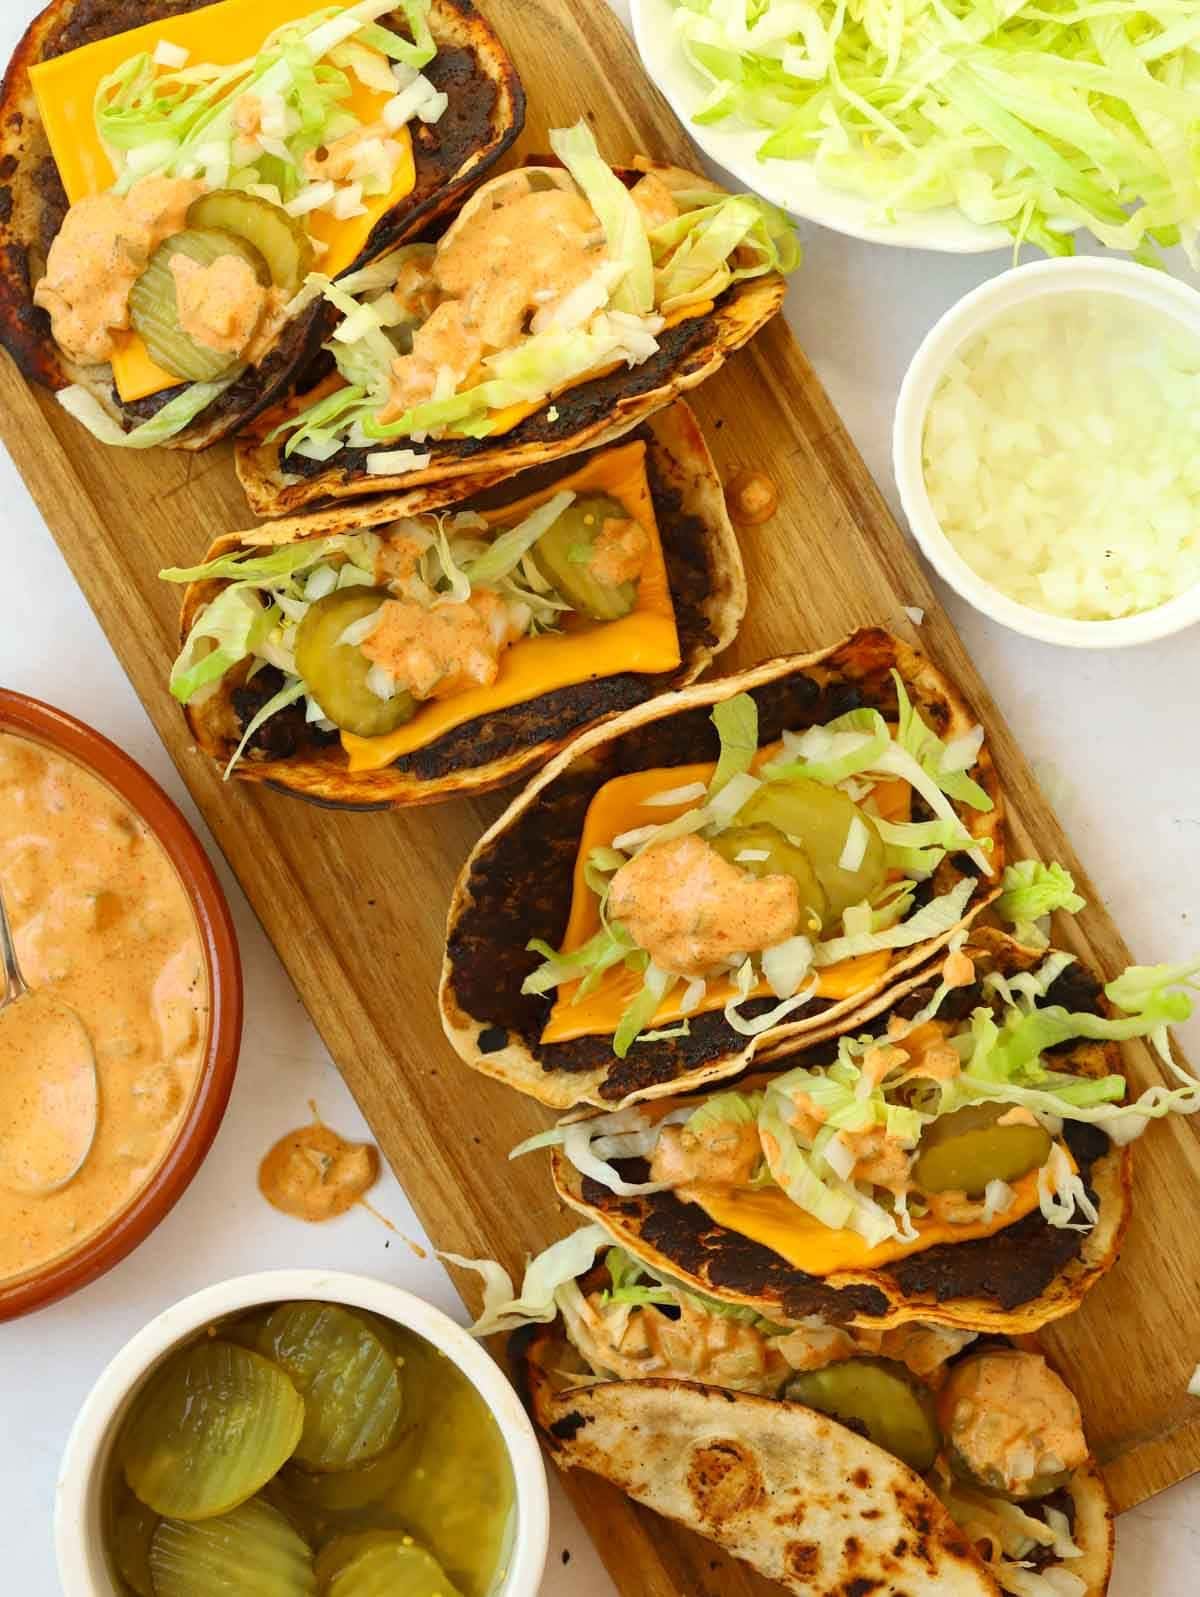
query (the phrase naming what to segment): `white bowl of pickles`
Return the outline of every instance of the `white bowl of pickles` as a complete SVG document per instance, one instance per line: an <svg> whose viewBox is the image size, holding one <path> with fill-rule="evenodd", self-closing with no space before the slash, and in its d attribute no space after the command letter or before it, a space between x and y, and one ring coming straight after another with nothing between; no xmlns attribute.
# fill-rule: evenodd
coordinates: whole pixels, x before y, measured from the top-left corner
<svg viewBox="0 0 1200 1597"><path fill-rule="evenodd" d="M320 1270L288 1270L244 1276L197 1293L159 1315L110 1362L83 1406L67 1443L57 1489L56 1546L63 1597L219 1597L242 1591L273 1597L535 1597L549 1540L546 1475L534 1431L513 1389L485 1351L443 1313L401 1289L363 1277Z"/></svg>

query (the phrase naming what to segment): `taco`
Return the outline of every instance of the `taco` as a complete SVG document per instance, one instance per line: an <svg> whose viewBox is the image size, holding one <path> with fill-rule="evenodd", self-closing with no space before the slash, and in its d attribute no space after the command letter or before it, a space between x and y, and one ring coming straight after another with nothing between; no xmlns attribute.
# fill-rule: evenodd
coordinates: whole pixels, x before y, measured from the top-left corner
<svg viewBox="0 0 1200 1597"><path fill-rule="evenodd" d="M421 231L461 198L517 136L524 121L524 96L514 68L496 34L469 0L376 0L321 7L307 0L54 0L29 26L7 71L0 106L0 336L26 377L57 390L62 404L107 444L202 449L241 427L288 388L328 331L334 311L319 287L333 280L352 292L364 262Z"/></svg>
<svg viewBox="0 0 1200 1597"><path fill-rule="evenodd" d="M978 928L941 963L907 982L872 1019L719 1090L576 1119L531 1140L521 1151L551 1145L555 1187L566 1202L643 1260L696 1288L785 1325L818 1315L831 1324L876 1328L925 1321L972 1330L1031 1331L1074 1310L1116 1260L1131 1210L1129 1142L1153 1116L1195 1100L1195 1084L1128 1103L1119 1040L1153 1033L1162 1025L1157 988L1151 1005L1109 984L1131 1007L1120 1012L1093 973L1066 953L1026 949L998 931Z"/></svg>
<svg viewBox="0 0 1200 1597"><path fill-rule="evenodd" d="M188 585L182 609L182 650L170 678L200 747L246 780L263 781L315 801L378 808L428 803L510 782L543 762L581 730L698 675L735 634L745 605L744 571L715 468L691 411L681 402L657 415L622 444L519 477L438 515L436 492L419 491L279 522L217 540L202 566L162 573Z"/></svg>
<svg viewBox="0 0 1200 1597"><path fill-rule="evenodd" d="M460 875L450 909L440 1001L445 1032L464 1061L553 1107L614 1104L672 1093L740 1073L756 1054L772 1055L852 1016L928 960L995 893L1003 860L1001 799L982 731L950 681L904 642L879 629L866 629L819 653L781 658L640 707L581 738L532 783L481 839Z"/></svg>
<svg viewBox="0 0 1200 1597"><path fill-rule="evenodd" d="M781 308L785 274L800 258L792 222L754 195L726 195L703 177L638 157L626 170L609 168L583 122L550 135L556 160L509 171L478 188L447 227L376 262L352 294L335 284L324 293L344 319L325 347L326 374L315 386L262 415L237 450L238 473L255 513L277 516L322 499L407 489L423 482L460 480L464 494L476 473L514 472L615 438L710 375Z"/></svg>
<svg viewBox="0 0 1200 1597"><path fill-rule="evenodd" d="M1009 1593L1016 1597L1103 1597L1114 1546L1112 1506L1087 1446L1077 1399L1030 1338L1018 1344L919 1324L881 1333L852 1332L815 1325L788 1330L696 1295L613 1247L600 1265L559 1288L558 1319L511 1340L518 1383L559 1467L596 1472L648 1507L708 1537L801 1597L826 1597L833 1592L920 1592L930 1597Z"/></svg>

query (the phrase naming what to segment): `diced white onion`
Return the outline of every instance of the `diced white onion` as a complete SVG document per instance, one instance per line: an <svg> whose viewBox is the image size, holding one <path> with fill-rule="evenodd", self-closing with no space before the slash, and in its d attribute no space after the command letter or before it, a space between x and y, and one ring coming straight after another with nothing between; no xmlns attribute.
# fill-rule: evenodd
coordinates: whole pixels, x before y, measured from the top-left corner
<svg viewBox="0 0 1200 1597"><path fill-rule="evenodd" d="M616 836L612 841L612 847L623 852L627 852L640 847L645 843L653 839L660 829L659 824L653 824L631 829Z"/></svg>
<svg viewBox="0 0 1200 1597"><path fill-rule="evenodd" d="M337 574L333 567L321 564L310 573L305 583L303 596L306 602L311 603L334 591L337 585Z"/></svg>
<svg viewBox="0 0 1200 1597"><path fill-rule="evenodd" d="M282 207L282 197L277 186L272 184L253 184L247 186L246 192L256 197L261 198L278 207Z"/></svg>
<svg viewBox="0 0 1200 1597"><path fill-rule="evenodd" d="M338 637L337 645L341 646L356 647L366 640L378 626L385 606L381 603L373 612L348 624Z"/></svg>
<svg viewBox="0 0 1200 1597"><path fill-rule="evenodd" d="M427 124L436 124L441 118L448 107L448 94L444 91L435 93L429 97L418 107L417 113L418 119Z"/></svg>
<svg viewBox="0 0 1200 1597"><path fill-rule="evenodd" d="M740 864L767 861L770 857L770 850L747 848L738 852L735 856L734 862Z"/></svg>
<svg viewBox="0 0 1200 1597"><path fill-rule="evenodd" d="M125 157L125 167L134 174L139 175L150 172L170 162L176 154L178 147L174 140L158 140L128 151ZM195 168L199 171L199 162Z"/></svg>
<svg viewBox="0 0 1200 1597"><path fill-rule="evenodd" d="M902 608L904 613L914 626L919 626L924 622L925 612L923 608L915 606L903 606Z"/></svg>
<svg viewBox="0 0 1200 1597"><path fill-rule="evenodd" d="M679 1004L680 1013L685 1016L695 1012L706 995L707 991L707 982L702 978L694 978L688 982Z"/></svg>
<svg viewBox="0 0 1200 1597"><path fill-rule="evenodd" d="M336 193L336 186L332 181L324 180L308 185L283 207L292 217L300 217L325 206L333 199Z"/></svg>
<svg viewBox="0 0 1200 1597"><path fill-rule="evenodd" d="M190 51L183 47L163 39L158 42L153 53L153 61L157 65L173 69L178 69L185 66L190 56Z"/></svg>
<svg viewBox="0 0 1200 1597"><path fill-rule="evenodd" d="M554 330L571 331L584 325L595 313L606 305L613 289L625 274L627 268L620 262L610 260L603 263L587 278L555 302L545 305L535 313L531 323L531 330L535 335Z"/></svg>
<svg viewBox="0 0 1200 1597"><path fill-rule="evenodd" d="M988 1224L996 1215L1006 1213L1015 1200L1015 1193L1013 1188L1002 1180L994 1178L985 1185L983 1220Z"/></svg>
<svg viewBox="0 0 1200 1597"><path fill-rule="evenodd" d="M374 305L364 304L359 306L342 320L334 331L333 337L340 342L352 343L379 330L380 324Z"/></svg>
<svg viewBox="0 0 1200 1597"><path fill-rule="evenodd" d="M367 455L365 463L366 473L373 475L391 475L424 469L430 462L432 455L408 449L375 451Z"/></svg>
<svg viewBox="0 0 1200 1597"><path fill-rule="evenodd" d="M363 187L361 182L352 182L340 188L326 207L336 219L345 220L366 213L367 208L363 201Z"/></svg>
<svg viewBox="0 0 1200 1597"><path fill-rule="evenodd" d="M1098 292L1043 296L1005 312L957 351L929 406L923 438L924 473L933 511L950 541L975 572L1010 598L1037 610L1081 620L1110 619L1155 608L1200 580L1200 340L1181 320L1122 295Z"/></svg>
<svg viewBox="0 0 1200 1597"><path fill-rule="evenodd" d="M385 702L394 698L397 690L397 679L384 667L378 664L373 664L368 671L365 679L368 690Z"/></svg>
<svg viewBox="0 0 1200 1597"><path fill-rule="evenodd" d="M303 440L294 446L293 453L318 462L324 462L340 451L343 446L340 440L311 438Z"/></svg>
<svg viewBox="0 0 1200 1597"><path fill-rule="evenodd" d="M859 869L864 859L869 837L866 824L862 817L856 814L852 818L849 824L846 837L838 863L841 870L852 873Z"/></svg>
<svg viewBox="0 0 1200 1597"><path fill-rule="evenodd" d="M803 935L792 937L762 952L760 959L763 977L777 998L786 999L794 997L812 966L814 952L812 942Z"/></svg>
<svg viewBox="0 0 1200 1597"><path fill-rule="evenodd" d="M444 99L429 80L422 73L417 73L414 78L384 105L381 115L385 126L393 131L404 125L415 115L421 116L422 120L437 120L440 110L433 116L427 117L422 114L422 108Z"/></svg>
<svg viewBox="0 0 1200 1597"><path fill-rule="evenodd" d="M719 826L727 826L762 785L761 781L747 772L742 772L732 777L708 804L712 818Z"/></svg>
<svg viewBox="0 0 1200 1597"><path fill-rule="evenodd" d="M689 804L704 797L707 790L704 783L694 782L659 792L641 801L640 807L664 807L680 804Z"/></svg>

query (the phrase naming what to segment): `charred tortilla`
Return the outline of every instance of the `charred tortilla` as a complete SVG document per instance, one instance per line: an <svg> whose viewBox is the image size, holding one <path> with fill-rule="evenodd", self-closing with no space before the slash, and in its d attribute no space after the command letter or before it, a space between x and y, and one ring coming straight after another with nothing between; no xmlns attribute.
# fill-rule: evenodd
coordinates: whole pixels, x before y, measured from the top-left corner
<svg viewBox="0 0 1200 1597"><path fill-rule="evenodd" d="M438 802L457 794L481 792L511 782L542 763L581 730L697 676L734 637L745 606L745 580L736 538L727 516L720 481L692 412L681 402L649 419L645 427L647 471L675 612L682 659L675 671L652 676L630 672L581 682L464 724L380 770L352 772L337 738L314 736L299 705L272 719L263 729L266 736L234 770L245 780L262 781L320 803L377 809ZM382 524L438 508L443 500L437 486L360 505L348 504L221 538L206 557L212 559L237 547L265 547ZM245 668L229 673L216 694L188 708L188 720L199 747L219 760L228 761L250 716L278 685L266 671L245 684ZM524 474L498 491L457 505L456 509L514 501L556 483L565 469ZM184 596L180 635L185 638L200 610L224 584L210 581L191 585Z"/></svg>
<svg viewBox="0 0 1200 1597"><path fill-rule="evenodd" d="M27 29L10 63L0 94L0 339L27 378L56 390L74 382L89 389L127 429L150 417L182 390L175 387L125 405L118 399L109 366L82 367L69 362L52 339L48 315L32 303L32 292L67 209L67 198L40 121L28 71L34 64L130 29L201 8L205 0L54 0ZM415 123L413 149L416 177L412 193L377 224L355 265L414 236L455 205L520 133L524 118L524 94L514 67L495 32L469 0L432 0L428 21L439 48L424 74L449 96L449 106L438 124ZM287 390L330 330L329 306L319 301L289 321L265 359L242 375L164 447L202 449L240 429ZM381 19L406 32L402 13Z"/></svg>
<svg viewBox="0 0 1200 1597"><path fill-rule="evenodd" d="M1100 1213L1097 1225L1085 1232L1051 1226L1039 1209L988 1237L934 1246L878 1268L815 1276L796 1268L763 1244L714 1223L703 1209L668 1192L622 1199L580 1174L555 1149L552 1167L556 1188L569 1205L606 1227L631 1254L698 1289L753 1308L770 1320L791 1324L815 1313L830 1322L882 1328L917 1320L969 1329L1014 1333L1030 1331L1076 1310L1085 1294L1116 1261L1131 1211L1131 1150L1114 1144L1096 1127L1067 1121L1063 1135ZM1036 968L1044 957L994 930L977 930L966 949L976 962L977 983L954 991L939 1015L962 1019L984 1000L982 977L991 969L1007 975ZM1054 1069L1092 1077L1122 1071L1119 1044L1080 1040L1054 1050ZM1098 980L1078 963L1068 967L1048 991L1045 1002L1084 1012L1110 1013ZM936 970L920 973L880 1006L868 1025L860 1015L849 1028L858 1033L884 1032L888 1013L913 1014L930 998L940 979ZM787 1060L787 1065L821 1065L836 1057L836 1045L818 1043Z"/></svg>
<svg viewBox="0 0 1200 1597"><path fill-rule="evenodd" d="M560 1469L587 1468L647 1506L714 1541L799 1597L828 1597L832 1593L922 1593L948 1597L1001 1593L984 1557L922 1477L847 1426L794 1402L672 1379L598 1381L567 1339L559 1322L514 1339L511 1345L519 1388ZM1112 1564L1113 1513L1100 1473L1091 1459L1044 1503L1065 1515L1080 1556L1070 1560L1069 1573L1086 1583L1084 1597L1104 1597ZM1048 1567L1047 1549L1034 1548L1030 1566ZM1025 1509L1042 1517L1036 1502Z"/></svg>
<svg viewBox="0 0 1200 1597"><path fill-rule="evenodd" d="M882 979L844 1001L816 999L795 1019L749 1039L732 1029L719 1011L694 1015L688 1035L633 1046L624 1061L613 1056L610 1036L588 1036L547 1045L540 1041L547 1014L546 999L520 993L522 982L540 960L525 947L535 937L557 946L567 920L579 836L591 798L614 775L716 758L717 739L709 716L714 703L745 691L758 703L760 746L776 741L784 728L801 731L855 708L877 708L887 718L897 711L891 670L896 668L914 705L941 737L952 738L972 727L974 717L951 683L903 641L873 627L819 653L776 659L733 677L648 704L583 737L538 777L481 839L460 875L450 910L441 992L442 1023L457 1052L471 1066L559 1109L587 1102L603 1106L659 1096L739 1073L754 1055L798 1047L810 1032L848 1025L863 1008L924 964L951 934L900 953ZM963 811L964 824L977 839L991 838L994 869L1003 867L1002 807L995 773L985 744L971 773L994 801L991 812ZM944 859L932 887L943 892L976 867L963 855ZM973 915L990 894L985 883L970 908Z"/></svg>
<svg viewBox="0 0 1200 1597"><path fill-rule="evenodd" d="M783 276L774 273L735 283L705 313L689 316L658 334L658 352L639 365L592 378L558 394L507 432L495 438L448 438L421 445L429 464L396 476L371 476L365 471L366 449L343 448L331 463L283 455L284 439L269 441L271 431L312 401L314 392L297 395L261 415L237 446L237 471L252 509L261 516L283 515L319 501L387 491L404 491L422 483L459 482L459 493L469 493L477 474L508 474L615 440L676 398L707 379L781 309L785 286ZM621 175L631 182L654 169L654 163L642 160ZM705 179L695 177L696 186L712 187Z"/></svg>

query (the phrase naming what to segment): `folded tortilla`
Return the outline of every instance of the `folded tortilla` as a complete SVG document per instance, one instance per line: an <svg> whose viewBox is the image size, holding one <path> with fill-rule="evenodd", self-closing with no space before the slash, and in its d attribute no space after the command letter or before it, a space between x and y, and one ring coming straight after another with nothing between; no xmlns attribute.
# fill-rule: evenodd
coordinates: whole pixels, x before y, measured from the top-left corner
<svg viewBox="0 0 1200 1597"><path fill-rule="evenodd" d="M377 770L353 770L338 740L319 740L305 723L302 704L267 724L276 729L267 748L253 745L234 770L242 780L265 782L319 804L362 809L383 809L431 803L508 784L538 767L580 732L667 689L693 681L735 637L746 603L745 578L737 540L727 513L719 476L694 416L684 402L652 416L637 435L645 440L647 475L675 613L681 658L675 670L648 675L631 671L584 680L466 722ZM445 501L437 485L364 503L342 503L318 513L283 520L216 540L205 559L212 559L240 548L270 548L300 540L365 529L437 510ZM228 762L243 732L238 696L250 662L223 677L214 693L188 706L186 713L198 746L219 761ZM455 504L458 511L522 500L535 491L548 494L580 462L574 461L506 481L502 488ZM184 592L180 636L185 639L202 608L227 584L222 580L194 583ZM280 753L280 731L287 731L292 746Z"/></svg>
<svg viewBox="0 0 1200 1597"><path fill-rule="evenodd" d="M583 1468L608 1480L636 1501L708 1538L799 1597L832 1597L850 1593L894 1597L998 1597L1002 1590L981 1555L926 1481L893 1456L840 1423L797 1403L673 1379L599 1381L574 1351L558 1323L515 1342L519 1384L555 1461L561 1469ZM1098 1470L1091 1461L1072 1472L1065 1489L1071 1500L1074 1540L1082 1555L1069 1561L1069 1573L1086 1583L1083 1597L1104 1597L1112 1564L1113 1511Z"/></svg>
<svg viewBox="0 0 1200 1597"><path fill-rule="evenodd" d="M915 708L946 742L970 731L976 720L960 693L940 671L902 640L878 628L865 628L824 651L772 660L739 674L648 703L581 737L534 780L480 840L460 875L450 909L440 1000L444 1030L465 1063L557 1109L587 1104L607 1107L678 1092L738 1074L755 1058L803 1046L807 1037L845 1026L937 953L955 929L899 952L885 972L845 999L816 998L795 1017L749 1038L732 1029L719 1010L692 1016L689 1034L633 1046L624 1060L613 1055L611 1035L548 1043L541 1040L548 1012L546 999L520 989L541 958L525 946L534 938L558 946L567 922L580 837L589 804L600 787L614 775L714 759L718 740L709 716L713 705L745 691L758 703L760 747L779 739L782 729L802 731L854 708L873 708L894 717L897 701L891 670L897 671ZM969 905L968 922L994 892L1003 864L1003 804L986 742L969 773L994 802L989 812L959 808L964 826L978 842L989 842L993 877L980 883ZM950 855L937 870L932 887L942 893L978 869L966 855Z"/></svg>
<svg viewBox="0 0 1200 1597"><path fill-rule="evenodd" d="M798 1323L815 1314L830 1322L881 1329L915 1321L1010 1334L1028 1332L1074 1311L1087 1293L1115 1263L1132 1210L1131 1147L1114 1144L1100 1128L1067 1120L1063 1134L1100 1216L1086 1232L1051 1226L1038 1209L984 1237L940 1243L890 1263L824 1274L808 1273L761 1242L716 1222L696 1203L682 1202L672 1191L623 1198L581 1175L556 1148L551 1169L560 1197L589 1220L598 1222L633 1256L695 1289L748 1308L780 1324ZM1027 949L999 931L977 927L965 949L976 965L976 982L953 993L939 1016L963 1017L986 1000L982 980L991 971L1007 976L1039 967L1046 952ZM936 990L941 974L937 966L915 975L839 1029L859 1035L885 1032L890 1013L915 1014ZM1092 1078L1122 1071L1121 1047L1115 1042L1075 1040L1054 1050L1054 1069ZM1098 977L1076 961L1051 986L1044 1001L1076 1011L1112 1014ZM837 1057L834 1038L772 1062L780 1071L797 1066L818 1066ZM646 1179L632 1165L626 1179Z"/></svg>
<svg viewBox="0 0 1200 1597"><path fill-rule="evenodd" d="M367 473L365 461L374 448L345 448L325 463L284 456L285 439L270 439L270 433L314 400L314 391L298 394L260 415L237 445L237 471L253 512L265 516L283 515L320 501L388 491L405 491L422 483L457 483L459 494L470 493L477 475L508 475L585 449L610 444L685 392L705 381L781 309L786 285L783 276L775 272L733 283L708 309L688 315L658 335L658 351L644 362L585 380L557 394L509 430L494 437L432 439L420 446L429 463L396 475ZM491 189L507 181L503 174L482 185L467 201L460 216L490 203ZM623 174L630 182L654 170L677 172L642 157ZM694 175L694 187L712 189L711 180Z"/></svg>
<svg viewBox="0 0 1200 1597"><path fill-rule="evenodd" d="M30 77L31 66L126 30L199 9L210 0L142 0L132 9L127 0L53 0L28 27L9 65L0 96L0 337L26 378L56 390L74 383L86 388L126 430L146 420L182 390L178 386L128 404L119 401L109 365L81 366L69 361L52 338L48 314L33 305L32 294L67 208L67 198L40 119ZM526 101L516 70L496 33L470 0L431 0L428 22L439 52L424 70L434 87L450 94L451 108L438 124L422 124L412 144L416 178L410 194L379 221L351 270L390 247L415 237L461 199L521 133ZM288 391L332 328L331 306L320 300L293 316L263 360L245 371L165 447L198 451L235 432ZM403 15L380 19L406 32Z"/></svg>

